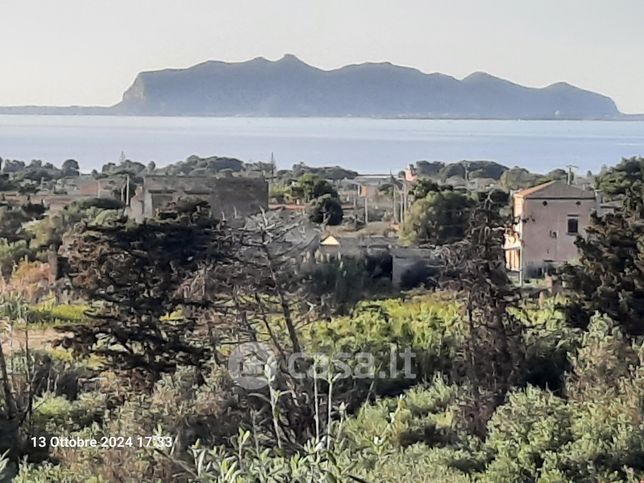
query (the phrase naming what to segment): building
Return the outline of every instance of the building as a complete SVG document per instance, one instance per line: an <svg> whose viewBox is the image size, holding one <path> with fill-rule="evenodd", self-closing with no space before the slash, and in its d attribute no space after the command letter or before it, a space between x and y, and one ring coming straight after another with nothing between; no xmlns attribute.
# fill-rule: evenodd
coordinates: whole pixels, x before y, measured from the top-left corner
<svg viewBox="0 0 644 483"><path fill-rule="evenodd" d="M391 248L396 244L396 240L382 235L362 235L355 232L341 234L337 233L333 234L326 234L321 237L317 253L317 257L320 261L339 260L344 257L355 258L362 258L368 255L376 253L388 253Z"/></svg>
<svg viewBox="0 0 644 483"><path fill-rule="evenodd" d="M547 273L548 269L576 259L578 252L575 242L578 235L584 236L586 228L590 223L592 213L598 209L598 200L595 192L586 190L558 181L553 181L516 192L513 196L512 206L515 223L513 231L506 235L505 248L506 265L509 270L518 273L520 280L531 277L539 277Z"/></svg>
<svg viewBox="0 0 644 483"><path fill-rule="evenodd" d="M66 180L65 190L70 194L78 194L87 198L104 198L123 199L122 193L126 183L126 177L122 175L118 176L111 176L97 179L90 175L80 175L77 180Z"/></svg>
<svg viewBox="0 0 644 483"><path fill-rule="evenodd" d="M138 187L130 202L129 215L139 222L154 215L170 203L182 200L203 200L208 201L215 215L227 219L244 217L268 208L268 184L264 178L237 177L189 176L148 175L143 178L143 184Z"/></svg>
<svg viewBox="0 0 644 483"><path fill-rule="evenodd" d="M418 180L418 171L415 165L414 164L410 164L405 168L404 173L404 177L405 181L409 182L414 183Z"/></svg>

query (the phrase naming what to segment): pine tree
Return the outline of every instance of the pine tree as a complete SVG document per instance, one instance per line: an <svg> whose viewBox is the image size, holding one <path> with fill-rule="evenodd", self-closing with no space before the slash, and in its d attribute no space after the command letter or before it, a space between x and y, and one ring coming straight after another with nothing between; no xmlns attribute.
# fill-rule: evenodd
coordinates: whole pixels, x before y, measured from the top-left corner
<svg viewBox="0 0 644 483"><path fill-rule="evenodd" d="M74 334L64 342L80 352L97 354L102 357L110 368L134 378L137 382L152 383L164 373L173 372L179 364L198 366L208 359L211 350L195 332L197 313L194 309L203 306L203 301L192 298L191 293L182 289L203 266L226 262L231 256L231 243L218 222L207 215L207 206L194 205L188 208L164 213L158 218L142 224L132 224L124 218L106 225L87 226L74 236L67 250L72 285L94 303L91 324L64 328ZM178 310L184 311L181 317L166 317Z"/></svg>
<svg viewBox="0 0 644 483"><path fill-rule="evenodd" d="M618 323L625 334L635 336L644 334L644 197L640 191L632 187L626 187L623 207L616 212L601 216L593 215L591 224L586 230L586 238L580 238L576 241L580 256L578 265L569 265L564 268L564 279L568 287L572 292L571 301L567 308L569 318L575 326L586 328L595 312L604 313Z"/></svg>
<svg viewBox="0 0 644 483"><path fill-rule="evenodd" d="M472 390L471 399L466 417L471 431L480 436L484 437L487 423L497 406L503 403L506 395L519 379L524 363L523 326L512 311L520 305L520 294L506 273L503 247L505 230L512 220L502 214L503 207L507 204L507 194L494 191L482 195L471 211L464 240L449 248L450 258L448 274L450 287L459 291L464 309L465 342L462 356L464 373Z"/></svg>

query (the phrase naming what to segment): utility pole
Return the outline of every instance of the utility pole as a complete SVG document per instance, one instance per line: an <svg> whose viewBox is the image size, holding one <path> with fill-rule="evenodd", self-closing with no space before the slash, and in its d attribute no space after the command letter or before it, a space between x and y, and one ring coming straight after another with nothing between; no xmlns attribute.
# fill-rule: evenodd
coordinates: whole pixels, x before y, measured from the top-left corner
<svg viewBox="0 0 644 483"><path fill-rule="evenodd" d="M396 199L396 185L394 181L392 184L392 189L393 207L392 211L393 215L393 220L395 224L397 222L397 218Z"/></svg>
<svg viewBox="0 0 644 483"><path fill-rule="evenodd" d="M367 194L364 199L365 220L365 225L369 224L368 223L368 191Z"/></svg>
<svg viewBox="0 0 644 483"><path fill-rule="evenodd" d="M405 211L404 202L404 194L402 190L401 189L400 198L400 224L402 225L404 218L404 209Z"/></svg>
<svg viewBox="0 0 644 483"><path fill-rule="evenodd" d="M566 166L568 168L567 177L567 184L570 185L572 184L573 178L573 169L578 169L578 166L570 164Z"/></svg>
<svg viewBox="0 0 644 483"><path fill-rule="evenodd" d="M519 256L519 286L523 289L525 277L524 270L524 264L523 243L523 239L520 239Z"/></svg>
<svg viewBox="0 0 644 483"><path fill-rule="evenodd" d="M360 194L360 185L356 183L356 191L353 202L354 208L354 216L356 216L357 218L358 202Z"/></svg>
<svg viewBox="0 0 644 483"><path fill-rule="evenodd" d="M126 206L129 206L130 202L130 188L129 173L127 173L126 176L126 198L125 202Z"/></svg>
<svg viewBox="0 0 644 483"><path fill-rule="evenodd" d="M402 181L402 207L401 224L402 224L405 218L407 212L408 206L408 193L407 180L403 178Z"/></svg>

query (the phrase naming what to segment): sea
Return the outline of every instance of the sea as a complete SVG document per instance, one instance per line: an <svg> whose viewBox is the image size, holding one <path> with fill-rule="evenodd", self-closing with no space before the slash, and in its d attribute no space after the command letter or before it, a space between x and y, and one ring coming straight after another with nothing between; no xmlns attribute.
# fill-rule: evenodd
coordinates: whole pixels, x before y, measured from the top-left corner
<svg viewBox="0 0 644 483"><path fill-rule="evenodd" d="M268 161L273 157L279 168L287 168L299 162L312 166L337 165L363 173L394 173L419 160L451 162L461 160L492 160L511 167L518 166L541 173L571 165L581 174L615 164L625 157L644 155L644 121L573 121L407 120L348 118L236 118L1 115L0 120L0 157L5 159L40 160L58 165L68 158L77 159L83 172L98 169L106 162L117 162L123 152L128 159L147 163L153 160L158 167L184 159L191 155L232 157L247 161Z"/></svg>

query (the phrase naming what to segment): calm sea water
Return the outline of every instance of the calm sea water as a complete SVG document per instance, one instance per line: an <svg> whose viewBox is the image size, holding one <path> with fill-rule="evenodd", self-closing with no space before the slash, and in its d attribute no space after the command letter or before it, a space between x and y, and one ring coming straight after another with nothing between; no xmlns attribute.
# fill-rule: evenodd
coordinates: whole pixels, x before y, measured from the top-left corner
<svg viewBox="0 0 644 483"><path fill-rule="evenodd" d="M394 171L420 159L449 161L482 159L493 160L511 166L518 165L537 172L543 172L570 164L578 165L580 173L617 163L622 157L644 155L644 122L519 121L401 120L307 118L174 118L83 116L0 116L0 157L25 160L40 159L57 164L68 158L76 158L85 172L111 161L117 161L122 150L131 159L146 163L153 159L159 166L183 159L192 154L236 157L246 161L269 160L273 152L279 167L289 167L298 161L315 166L336 164L362 172L374 173Z"/></svg>

